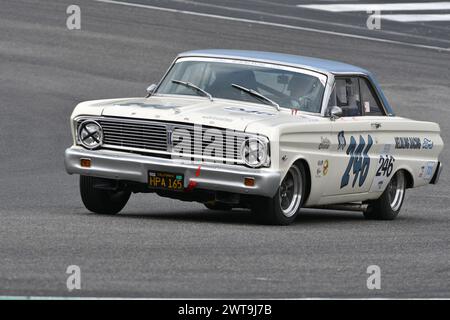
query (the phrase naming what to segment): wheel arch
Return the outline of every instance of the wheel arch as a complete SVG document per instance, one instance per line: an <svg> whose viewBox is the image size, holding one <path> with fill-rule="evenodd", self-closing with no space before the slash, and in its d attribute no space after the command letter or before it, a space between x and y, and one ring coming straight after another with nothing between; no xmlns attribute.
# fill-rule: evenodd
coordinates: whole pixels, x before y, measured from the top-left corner
<svg viewBox="0 0 450 320"><path fill-rule="evenodd" d="M405 175L406 183L406 189L413 188L414 186L414 179L413 174L412 174L410 169L405 167L399 167L395 172L390 178L387 184L386 183L386 187L387 185L395 174L396 174L400 171L403 171Z"/></svg>
<svg viewBox="0 0 450 320"><path fill-rule="evenodd" d="M306 175L305 180L306 180L306 184L305 197L303 203L306 203L308 200L310 194L311 188L311 182L312 184L311 176L311 172L309 164L306 159L302 158L299 158L295 160L291 165L296 165L300 163L304 166Z"/></svg>
<svg viewBox="0 0 450 320"><path fill-rule="evenodd" d="M406 183L406 189L413 188L414 186L414 179L412 174L411 171L405 168L400 168L402 169L399 169L395 172L402 171L405 173Z"/></svg>

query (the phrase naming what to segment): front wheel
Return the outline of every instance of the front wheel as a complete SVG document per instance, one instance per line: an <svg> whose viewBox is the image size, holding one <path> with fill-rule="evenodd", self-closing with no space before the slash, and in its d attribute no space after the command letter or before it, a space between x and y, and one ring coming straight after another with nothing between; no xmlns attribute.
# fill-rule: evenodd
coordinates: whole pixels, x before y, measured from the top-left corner
<svg viewBox="0 0 450 320"><path fill-rule="evenodd" d="M130 198L131 192L123 190L109 190L97 188L96 187L98 180L97 178L86 176L80 176L80 192L83 203L89 211L100 214L117 214L122 210Z"/></svg>
<svg viewBox="0 0 450 320"><path fill-rule="evenodd" d="M289 225L294 221L298 214L303 203L306 187L306 175L304 166L300 163L291 167L281 183L274 197L270 198L264 197L255 199L252 209L255 215L261 218L264 223L275 225Z"/></svg>
<svg viewBox="0 0 450 320"><path fill-rule="evenodd" d="M370 203L369 204L367 209L364 213L365 219L384 220L394 220L397 216L402 206L405 195L406 185L406 179L404 171L398 171L392 178L382 195L376 200Z"/></svg>

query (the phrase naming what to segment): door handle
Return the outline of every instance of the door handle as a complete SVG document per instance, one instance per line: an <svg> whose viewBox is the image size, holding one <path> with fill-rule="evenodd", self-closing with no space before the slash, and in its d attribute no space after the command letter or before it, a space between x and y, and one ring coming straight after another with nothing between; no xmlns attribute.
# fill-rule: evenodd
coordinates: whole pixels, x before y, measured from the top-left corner
<svg viewBox="0 0 450 320"><path fill-rule="evenodd" d="M371 126L377 129L378 129L382 126L381 123L377 122L373 122L375 123L371 123Z"/></svg>

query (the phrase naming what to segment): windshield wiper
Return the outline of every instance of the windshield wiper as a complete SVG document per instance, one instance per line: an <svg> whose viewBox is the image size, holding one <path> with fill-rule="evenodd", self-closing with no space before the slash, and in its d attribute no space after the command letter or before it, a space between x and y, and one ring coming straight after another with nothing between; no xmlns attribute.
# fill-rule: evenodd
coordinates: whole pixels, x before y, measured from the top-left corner
<svg viewBox="0 0 450 320"><path fill-rule="evenodd" d="M172 80L172 83L179 84L192 89L193 90L198 93L200 93L204 96L208 97L210 101L213 101L213 98L211 94L195 85L193 83L184 81L176 80Z"/></svg>
<svg viewBox="0 0 450 320"><path fill-rule="evenodd" d="M236 84L231 84L231 86L242 91L247 93L261 101L263 101L270 104L275 107L278 111L280 111L280 107L279 104L272 100L268 98L263 95L252 89L247 88Z"/></svg>

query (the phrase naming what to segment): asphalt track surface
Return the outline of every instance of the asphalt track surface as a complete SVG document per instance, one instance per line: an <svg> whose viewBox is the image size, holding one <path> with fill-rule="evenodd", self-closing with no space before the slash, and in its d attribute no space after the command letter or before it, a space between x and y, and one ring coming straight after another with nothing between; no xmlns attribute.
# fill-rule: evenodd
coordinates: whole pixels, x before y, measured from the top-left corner
<svg viewBox="0 0 450 320"><path fill-rule="evenodd" d="M227 48L275 51L340 60L367 68L376 75L397 113L406 117L439 122L444 142L449 141L450 90L448 22L418 24L386 22L381 30L373 31L365 29L365 17L360 13L333 14L294 8L300 1L205 1L209 6L187 1L140 1L141 4L203 13L199 14L84 0L76 1L81 8L81 30L67 30L66 25L66 8L72 1L8 1L1 3L0 21L0 296L19 296L199 298L410 297L450 297L449 245L450 191L448 170L444 170L438 185L409 190L400 217L394 221L365 221L360 213L313 210L305 210L293 225L286 227L261 226L254 223L249 213L241 210L231 212L211 212L199 204L164 199L153 195L134 195L121 215L109 217L89 213L82 205L78 190L78 177L66 175L63 164L63 152L70 144L69 117L73 108L78 102L86 100L144 95L146 85L158 80L178 52L201 48ZM77 264L81 269L81 289L69 292L66 287L66 267ZM368 265L379 265L382 273L382 290L367 290ZM448 162L449 149L445 148L441 156L445 166Z"/></svg>

